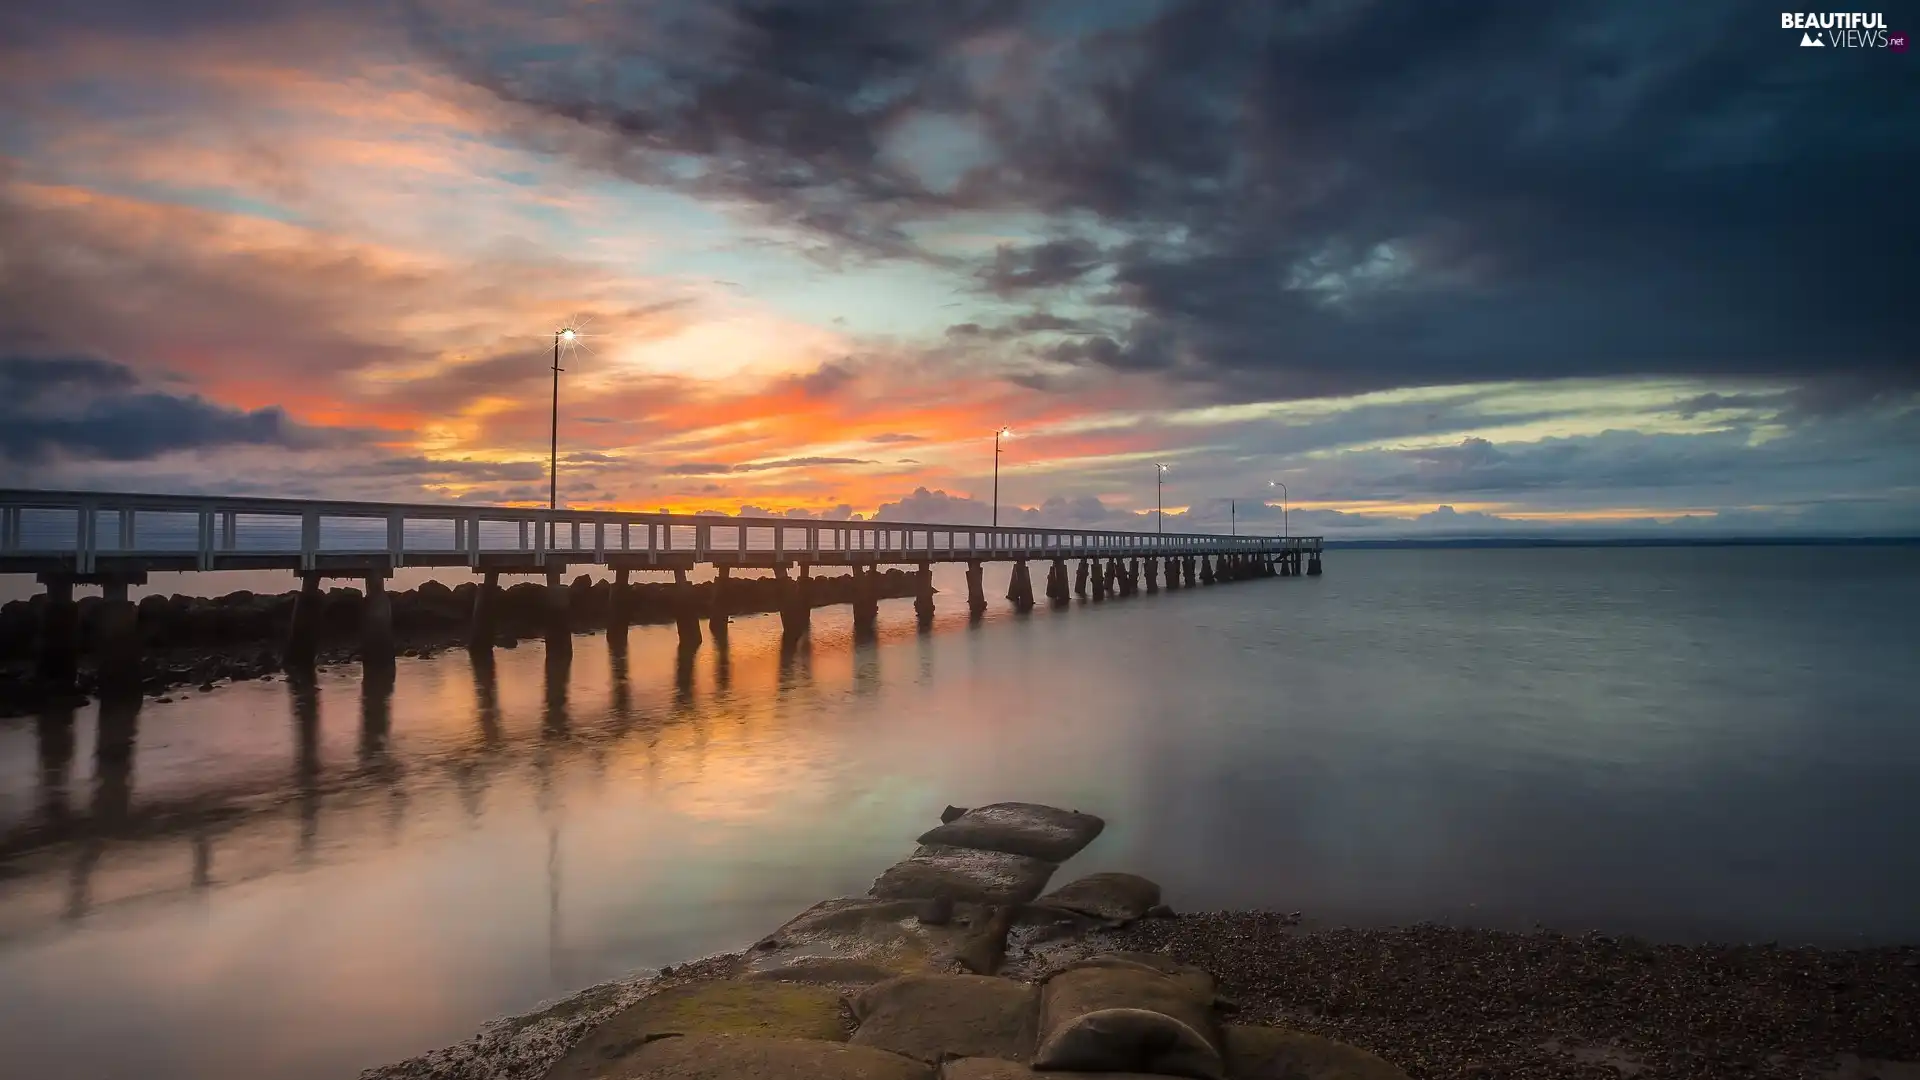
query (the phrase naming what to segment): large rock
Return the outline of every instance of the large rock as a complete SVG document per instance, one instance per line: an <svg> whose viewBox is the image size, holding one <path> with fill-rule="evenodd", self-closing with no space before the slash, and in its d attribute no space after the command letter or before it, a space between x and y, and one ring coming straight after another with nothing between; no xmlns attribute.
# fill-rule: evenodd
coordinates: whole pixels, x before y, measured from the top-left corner
<svg viewBox="0 0 1920 1080"><path fill-rule="evenodd" d="M1406 1073L1377 1056L1353 1046L1290 1029L1240 1025L1230 1025L1224 1031L1229 1080L1409 1080Z"/></svg>
<svg viewBox="0 0 1920 1080"><path fill-rule="evenodd" d="M819 1040L772 1039L732 1035L699 1035L659 1038L646 1043L617 1065L593 1074L598 1080L934 1080L934 1069L924 1062L872 1048Z"/></svg>
<svg viewBox="0 0 1920 1080"><path fill-rule="evenodd" d="M994 904L1026 903L1038 897L1057 868L1056 863L1023 855L934 844L922 844L911 857L886 870L870 889L871 896L883 899L929 899L945 893L958 901Z"/></svg>
<svg viewBox="0 0 1920 1080"><path fill-rule="evenodd" d="M1007 979L973 975L909 975L870 986L851 1000L859 1026L850 1041L937 1063L953 1056L1001 1058L1022 1061L1030 1059L1035 1042L1038 1008L1038 987Z"/></svg>
<svg viewBox="0 0 1920 1080"><path fill-rule="evenodd" d="M842 1041L846 1038L840 993L828 988L775 982L708 980L666 988L620 1011L597 1027L545 1073L546 1080L582 1080L616 1074L651 1041L670 1036L707 1035L747 1035L764 1038Z"/></svg>
<svg viewBox="0 0 1920 1080"><path fill-rule="evenodd" d="M1037 903L1106 921L1112 924L1123 924L1142 918L1161 901L1161 889L1156 883L1141 876L1108 871L1083 877L1042 896Z"/></svg>
<svg viewBox="0 0 1920 1080"><path fill-rule="evenodd" d="M936 925L920 921L918 901L843 898L818 903L788 922L746 954L743 975L765 977L847 986L869 984L903 974L946 971L972 938L990 921L990 910L977 904L958 904L949 922Z"/></svg>
<svg viewBox="0 0 1920 1080"><path fill-rule="evenodd" d="M1037 1072L1025 1064L1009 1060L976 1057L951 1060L943 1064L938 1075L939 1080L1145 1080L1166 1080L1163 1076L1149 1074L1104 1072Z"/></svg>
<svg viewBox="0 0 1920 1080"><path fill-rule="evenodd" d="M977 807L919 837L919 843L954 846L1020 855L1061 864L1090 844L1102 831L1105 823L1100 817L1039 804L1009 802Z"/></svg>
<svg viewBox="0 0 1920 1080"><path fill-rule="evenodd" d="M1170 974L1154 965L1123 957L1102 957L1071 965L1049 976L1043 987L1039 1045L1033 1060L1034 1068L1085 1071L1135 1071L1204 1080L1225 1080L1225 1063L1210 977L1203 983L1190 976Z"/></svg>

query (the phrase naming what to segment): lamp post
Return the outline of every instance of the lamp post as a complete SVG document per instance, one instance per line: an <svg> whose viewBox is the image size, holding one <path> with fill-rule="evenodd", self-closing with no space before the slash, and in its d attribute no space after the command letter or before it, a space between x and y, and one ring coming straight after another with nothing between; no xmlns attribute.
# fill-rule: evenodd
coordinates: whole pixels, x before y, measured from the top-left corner
<svg viewBox="0 0 1920 1080"><path fill-rule="evenodd" d="M1001 443L1002 438L1011 438L1011 429L1004 426L994 432L994 465L993 482L992 525L997 528L998 484L1000 457L1002 452Z"/></svg>
<svg viewBox="0 0 1920 1080"><path fill-rule="evenodd" d="M1164 517L1162 494L1164 475L1170 466L1163 463L1156 463L1156 535L1162 534Z"/></svg>
<svg viewBox="0 0 1920 1080"><path fill-rule="evenodd" d="M1237 500L1230 499L1230 536L1237 536Z"/></svg>
<svg viewBox="0 0 1920 1080"><path fill-rule="evenodd" d="M577 336L575 329L564 327L555 332L552 369L553 375L552 411L550 431L550 510L557 509L557 425L559 377L563 369L559 365L561 342L572 342Z"/></svg>
<svg viewBox="0 0 1920 1080"><path fill-rule="evenodd" d="M1276 487L1281 490L1283 499L1283 538L1290 536L1290 531L1287 524L1288 520L1288 495L1286 485L1282 482L1269 480L1269 487Z"/></svg>

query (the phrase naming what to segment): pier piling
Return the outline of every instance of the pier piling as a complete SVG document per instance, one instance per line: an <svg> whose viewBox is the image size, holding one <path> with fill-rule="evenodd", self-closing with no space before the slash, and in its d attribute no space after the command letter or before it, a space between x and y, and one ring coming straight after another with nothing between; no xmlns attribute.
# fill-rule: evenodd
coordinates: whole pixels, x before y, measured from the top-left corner
<svg viewBox="0 0 1920 1080"><path fill-rule="evenodd" d="M499 599L498 572L485 571L475 590L469 626L468 647L470 652L483 653L491 650L497 640L497 622Z"/></svg>
<svg viewBox="0 0 1920 1080"><path fill-rule="evenodd" d="M363 667L370 669L389 667L394 663L397 654L391 598L385 588L385 572L374 572L365 577L366 592L361 605L360 647Z"/></svg>
<svg viewBox="0 0 1920 1080"><path fill-rule="evenodd" d="M915 597L914 605L917 621L923 625L931 622L935 612L932 578L931 563L921 561L916 568Z"/></svg>
<svg viewBox="0 0 1920 1080"><path fill-rule="evenodd" d="M1087 598L1089 594L1089 561L1083 557L1078 562L1073 593L1083 599Z"/></svg>
<svg viewBox="0 0 1920 1080"><path fill-rule="evenodd" d="M968 590L968 606L970 614L976 616L983 614L987 606L984 592L982 563L977 560L967 562L966 578Z"/></svg>
<svg viewBox="0 0 1920 1080"><path fill-rule="evenodd" d="M129 582L123 578L112 578L103 582L103 602L94 624L94 643L99 681L103 690L124 690L138 687L141 679L141 639L139 630L137 608L129 598Z"/></svg>
<svg viewBox="0 0 1920 1080"><path fill-rule="evenodd" d="M546 622L544 635L548 651L565 650L570 652L572 645L569 605L570 596L568 587L562 580L565 569L564 564L550 563L546 571L546 584L542 595L546 606Z"/></svg>
<svg viewBox="0 0 1920 1080"><path fill-rule="evenodd" d="M687 571L683 568L675 568L671 602L678 630L679 642L682 648L697 647L702 641L699 613L696 609L695 601Z"/></svg>
<svg viewBox="0 0 1920 1080"><path fill-rule="evenodd" d="M66 575L40 575L39 582L47 589L40 614L36 664L37 677L50 686L63 689L72 687L78 678L79 624L78 609L73 597L74 581Z"/></svg>
<svg viewBox="0 0 1920 1080"><path fill-rule="evenodd" d="M730 601L730 567L723 565L717 568L707 615L708 628L717 642L727 634L728 618L728 605Z"/></svg>

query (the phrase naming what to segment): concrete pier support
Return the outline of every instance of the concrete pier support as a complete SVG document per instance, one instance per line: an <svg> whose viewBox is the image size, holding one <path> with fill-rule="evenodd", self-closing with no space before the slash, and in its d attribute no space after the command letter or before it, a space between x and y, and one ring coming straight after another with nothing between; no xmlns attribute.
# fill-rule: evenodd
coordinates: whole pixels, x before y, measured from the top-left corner
<svg viewBox="0 0 1920 1080"><path fill-rule="evenodd" d="M627 627L631 620L630 571L625 568L615 569L614 578L609 591L607 623L610 629Z"/></svg>
<svg viewBox="0 0 1920 1080"><path fill-rule="evenodd" d="M129 583L123 579L103 581L104 600L95 621L94 645L99 681L102 692L138 690L141 677L141 640L136 607L129 598Z"/></svg>
<svg viewBox="0 0 1920 1080"><path fill-rule="evenodd" d="M1278 562L1278 571L1280 576L1285 577L1289 577L1293 576L1292 558L1292 553L1282 553Z"/></svg>
<svg viewBox="0 0 1920 1080"><path fill-rule="evenodd" d="M700 620L687 570L677 567L674 572L674 581L672 595L672 606L678 631L679 643L682 648L691 648L699 646L703 640L700 625Z"/></svg>
<svg viewBox="0 0 1920 1080"><path fill-rule="evenodd" d="M1195 557L1190 555L1184 558L1184 578L1183 587L1192 588L1196 586L1197 582L1195 570Z"/></svg>
<svg viewBox="0 0 1920 1080"><path fill-rule="evenodd" d="M551 563L547 569L544 593L546 612L544 636L549 653L563 649L570 653L572 646L571 626L569 619L569 590L563 579L565 566Z"/></svg>
<svg viewBox="0 0 1920 1080"><path fill-rule="evenodd" d="M1210 586L1215 584L1218 579L1213 565L1216 560L1203 554L1200 558L1200 581L1203 586Z"/></svg>
<svg viewBox="0 0 1920 1080"><path fill-rule="evenodd" d="M1064 558L1054 558L1049 566L1047 594L1050 601L1057 605L1070 602L1072 594L1070 576Z"/></svg>
<svg viewBox="0 0 1920 1080"><path fill-rule="evenodd" d="M1079 560L1076 572L1074 590L1075 594L1084 599L1089 595L1089 561L1084 557Z"/></svg>
<svg viewBox="0 0 1920 1080"><path fill-rule="evenodd" d="M1181 586L1181 573L1180 558L1176 556L1168 556L1163 563L1166 577L1165 586L1168 590L1178 590Z"/></svg>
<svg viewBox="0 0 1920 1080"><path fill-rule="evenodd" d="M922 624L931 623L935 612L931 565L926 562L918 563L916 574L914 607L917 619Z"/></svg>
<svg viewBox="0 0 1920 1080"><path fill-rule="evenodd" d="M870 566L862 567L857 565L852 567L852 589L854 624L857 631L871 632L877 623L877 584L875 580L876 567Z"/></svg>
<svg viewBox="0 0 1920 1080"><path fill-rule="evenodd" d="M295 602L287 639L283 651L283 667L290 672L312 669L316 659L322 614L323 595L320 576L316 573L302 573L301 586Z"/></svg>
<svg viewBox="0 0 1920 1080"><path fill-rule="evenodd" d="M1015 609L1019 611L1030 611L1035 605L1029 566L1025 560L1017 560L1012 571L1012 584L1010 590Z"/></svg>
<svg viewBox="0 0 1920 1080"><path fill-rule="evenodd" d="M492 649L497 639L497 617L499 601L498 572L485 571L475 591L469 627L468 646L470 652L485 653ZM301 603L305 602L306 593L303 589ZM296 605L296 621L299 616L299 609Z"/></svg>
<svg viewBox="0 0 1920 1080"><path fill-rule="evenodd" d="M724 565L717 567L707 615L708 628L717 641L727 634L730 573L730 567Z"/></svg>
<svg viewBox="0 0 1920 1080"><path fill-rule="evenodd" d="M790 642L805 634L810 624L810 598L806 593L807 580L804 576L797 580L789 577L787 565L783 563L775 565L775 576L778 586L783 640ZM802 567L803 576L806 568Z"/></svg>
<svg viewBox="0 0 1920 1080"><path fill-rule="evenodd" d="M1135 557L1128 560L1125 576L1127 595L1136 595L1140 590L1140 559Z"/></svg>
<svg viewBox="0 0 1920 1080"><path fill-rule="evenodd" d="M971 615L978 616L985 612L987 604L984 594L983 577L983 569L980 561L974 560L967 563L966 577L968 592L968 608Z"/></svg>
<svg viewBox="0 0 1920 1080"><path fill-rule="evenodd" d="M1095 560L1092 566L1091 575L1091 582L1092 588L1091 599L1095 602L1101 602L1107 599L1111 584L1111 579L1108 566L1100 560Z"/></svg>
<svg viewBox="0 0 1920 1080"><path fill-rule="evenodd" d="M361 608L360 650L364 669L391 667L397 655L391 598L385 588L385 573L373 573L364 578L366 589Z"/></svg>
<svg viewBox="0 0 1920 1080"><path fill-rule="evenodd" d="M79 648L79 623L78 608L73 596L74 584L72 578L62 575L41 575L39 581L46 589L46 596L41 610L36 667L37 678L48 685L61 688L71 688L77 680Z"/></svg>
<svg viewBox="0 0 1920 1080"><path fill-rule="evenodd" d="M1156 594L1159 590L1158 576L1159 568L1159 560L1155 557L1148 557L1145 561L1145 591L1150 594Z"/></svg>
<svg viewBox="0 0 1920 1080"><path fill-rule="evenodd" d="M1306 572L1310 576L1319 576L1323 573L1320 554L1316 552L1310 555L1309 561Z"/></svg>

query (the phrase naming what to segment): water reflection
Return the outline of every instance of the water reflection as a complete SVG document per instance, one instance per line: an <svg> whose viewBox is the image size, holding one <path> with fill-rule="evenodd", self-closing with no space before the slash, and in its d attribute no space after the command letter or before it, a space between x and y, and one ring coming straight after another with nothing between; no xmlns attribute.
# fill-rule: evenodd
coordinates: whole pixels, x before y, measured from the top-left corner
<svg viewBox="0 0 1920 1080"><path fill-rule="evenodd" d="M287 685L295 735L294 785L300 822L296 854L302 866L310 864L317 843L321 805L320 698L318 685L313 673L296 671L288 676Z"/></svg>
<svg viewBox="0 0 1920 1080"><path fill-rule="evenodd" d="M330 1077L465 1037L484 1020L629 970L739 946L823 896L858 894L942 805L1023 796L1105 813L1116 825L1072 872L1129 869L1160 879L1183 907L1280 904L1363 921L1563 916L1562 925L1657 929L1698 912L1729 913L1722 934L1910 929L1915 869L1895 834L1916 820L1906 774L1918 758L1912 729L1816 702L1893 700L1902 631L1865 613L1824 627L1811 668L1804 633L1751 636L1750 628L1815 621L1837 586L1823 578L1802 611L1747 610L1749 580L1693 604L1619 622L1620 572L1595 575L1591 603L1570 619L1565 576L1545 573L1533 593L1489 589L1449 565L1432 580L1367 575L1176 593L1142 604L972 616L948 602L925 634L906 600L883 603L878 635L856 637L846 608L814 611L814 632L783 642L778 618L743 619L710 650L679 650L672 625L580 641L550 659L536 641L519 650L400 663L397 681L350 668L281 685L251 682L165 706L126 701L0 731L0 1013L51 1075ZM1757 674L1733 687L1695 678L1703 641ZM91 1009L91 1032L63 1034L60 1017ZM1874 603L1920 598L1879 581ZM1477 602L1506 609L1447 623ZM1766 603L1791 606L1798 593L1776 587ZM1789 567L1750 579L1790 581Z"/></svg>
<svg viewBox="0 0 1920 1080"><path fill-rule="evenodd" d="M56 829L67 822L71 814L70 799L71 774L75 753L75 710L71 708L46 710L37 719L36 737L39 813Z"/></svg>

